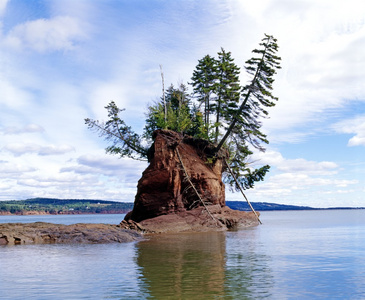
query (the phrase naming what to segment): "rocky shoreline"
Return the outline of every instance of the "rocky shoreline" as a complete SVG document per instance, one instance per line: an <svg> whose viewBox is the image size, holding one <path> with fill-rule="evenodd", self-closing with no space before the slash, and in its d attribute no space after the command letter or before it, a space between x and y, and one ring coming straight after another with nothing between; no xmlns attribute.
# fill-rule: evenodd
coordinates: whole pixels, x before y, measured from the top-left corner
<svg viewBox="0 0 365 300"><path fill-rule="evenodd" d="M234 210L226 206L225 195L225 186L222 180L222 175L226 168L226 160L228 153L224 151L213 157L215 146L205 140L197 139L169 130L156 130L154 134L154 142L148 152L149 165L138 182L136 195L132 211L128 213L119 225L91 224L58 225L46 223L19 224L0 224L0 244L58 243L98 243L127 242L140 239L145 234L154 234L188 232L233 230L242 227L257 226L259 223L254 213Z"/></svg>
<svg viewBox="0 0 365 300"><path fill-rule="evenodd" d="M179 212L157 216L157 217L146 219L138 223L130 219L128 213L126 216L124 221L122 221L120 225L124 228L128 228L141 231L145 233L168 233L191 232L215 231L238 230L236 229L251 227L259 225L259 223L256 217L252 212L248 212L233 210L226 206L222 207L219 205L212 205L205 207L200 207L190 210L183 210Z"/></svg>
<svg viewBox="0 0 365 300"><path fill-rule="evenodd" d="M103 224L86 224L82 223L69 225L56 224L43 222L27 223L6 223L0 224L0 245L45 244L56 243L79 244L121 243L137 241L142 239L146 235L170 233L214 231L222 231L257 226L258 222L255 216L252 212L246 212L233 210L225 206L223 208L218 205L212 205L205 208L201 207L187 211L185 210L180 212L158 216L154 218L146 219L138 223L127 218L117 225Z"/></svg>
<svg viewBox="0 0 365 300"><path fill-rule="evenodd" d="M135 230L125 229L119 225L99 224L80 224L67 225L39 222L33 223L8 223L0 224L0 245L42 244L59 243L77 244L82 243L86 244L115 243L119 243L130 242L142 239L142 234Z"/></svg>

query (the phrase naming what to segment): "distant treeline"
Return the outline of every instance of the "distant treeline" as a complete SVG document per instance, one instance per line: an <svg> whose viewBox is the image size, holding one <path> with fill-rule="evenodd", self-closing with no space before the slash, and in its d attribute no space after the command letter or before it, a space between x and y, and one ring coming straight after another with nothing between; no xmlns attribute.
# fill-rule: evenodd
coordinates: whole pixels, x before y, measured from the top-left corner
<svg viewBox="0 0 365 300"><path fill-rule="evenodd" d="M256 210L258 211L262 211L283 210L314 210L317 208L314 208L306 206L302 206L288 205L272 203L262 202L251 202L252 207ZM226 205L232 209L244 211L250 211L251 209L246 201L226 201Z"/></svg>
<svg viewBox="0 0 365 300"><path fill-rule="evenodd" d="M286 205L282 204L271 203L263 202L251 202L252 207L256 210L259 211L263 211L296 210L324 210L347 209L365 209L364 207L342 207L320 208L315 208L307 206ZM232 209L244 211L249 211L251 210L247 202L243 201L226 201L226 205Z"/></svg>
<svg viewBox="0 0 365 300"><path fill-rule="evenodd" d="M117 202L113 201L93 200L67 199L65 200L49 198L32 198L34 199L5 201L0 201L0 214L4 214L8 213L15 214L24 214L34 212L52 214L95 214L102 213L100 214L117 213L126 213L133 209L133 203Z"/></svg>
<svg viewBox="0 0 365 300"><path fill-rule="evenodd" d="M129 202L121 202L98 200L72 199L65 199L67 200L48 198L32 198L34 199L5 201L0 201L0 214L20 214L35 213L58 214L96 214L127 213L133 209L133 203ZM297 210L312 210L319 209L306 206L287 205L263 202L251 202L253 208L258 211ZM244 201L226 201L226 205L232 209L244 211L250 211L249 205ZM354 209L356 208L339 207L337 208L329 208L332 209Z"/></svg>

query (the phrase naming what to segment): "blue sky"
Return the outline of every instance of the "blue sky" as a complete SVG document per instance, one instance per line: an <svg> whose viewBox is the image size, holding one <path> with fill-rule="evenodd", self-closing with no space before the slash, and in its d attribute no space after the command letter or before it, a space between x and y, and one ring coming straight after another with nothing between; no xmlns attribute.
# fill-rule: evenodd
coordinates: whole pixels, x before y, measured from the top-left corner
<svg viewBox="0 0 365 300"><path fill-rule="evenodd" d="M0 200L24 199L34 197L50 197L134 201L136 185L147 163L105 155L105 142L84 126L84 118L106 119L104 107L111 99L126 110L125 119L138 133L143 129L145 107L161 95L161 81L159 65L163 65L166 84L189 81L198 60L207 54L215 55L221 47L231 52L238 66L242 67L265 34L273 34L278 40L282 62L274 87L274 93L280 100L270 111L270 119L265 120L263 129L268 135L270 142L265 153L256 153L252 159L260 165L268 163L273 167L266 180L247 192L249 200L319 207L350 206L365 206L365 50L365 4L360 1L306 0L299 1L279 0L245 1L232 0L178 1L149 0L144 1L68 0L29 1L23 0L0 0ZM227 192L227 200L242 200L240 195ZM242 71L242 82L247 79Z"/></svg>

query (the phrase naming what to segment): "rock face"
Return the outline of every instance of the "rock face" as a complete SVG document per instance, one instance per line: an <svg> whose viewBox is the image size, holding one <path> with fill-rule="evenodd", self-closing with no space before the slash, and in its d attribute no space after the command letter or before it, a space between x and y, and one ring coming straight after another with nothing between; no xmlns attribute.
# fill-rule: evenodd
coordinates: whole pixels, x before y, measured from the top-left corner
<svg viewBox="0 0 365 300"><path fill-rule="evenodd" d="M246 212L229 209L227 206L221 207L218 205L211 205L206 208L200 207L190 210L181 211L181 212L164 215L149 219L144 220L139 223L139 227L141 227L145 233L165 233L188 232L222 231L229 229L237 229L259 225L255 215L251 212Z"/></svg>
<svg viewBox="0 0 365 300"><path fill-rule="evenodd" d="M159 130L155 132L154 141L149 153L149 158L150 164L143 174L138 183L138 188L133 210L130 218L137 222L162 215L180 212L200 206L202 204L197 195L187 180L182 165L183 164L191 181L202 198L207 205L216 205L225 206L225 188L222 180L223 162L219 159L212 164L208 164L207 156L213 149L206 141L194 139L190 137L185 137L173 131L163 130ZM178 153L179 153L182 161L180 161Z"/></svg>
<svg viewBox="0 0 365 300"><path fill-rule="evenodd" d="M220 155L222 158L212 161L211 157L214 150L213 146L206 141L182 135L173 131L163 130L157 130L154 134L154 143L149 150L149 166L143 173L138 183L133 211L126 215L125 221L139 222L146 232L165 232L198 231L214 229L222 230L241 226L252 226L258 224L255 216L250 213L232 210L225 206L225 187L222 181L222 173L224 169L224 153Z"/></svg>
<svg viewBox="0 0 365 300"><path fill-rule="evenodd" d="M142 237L138 232L121 228L121 225L95 224L82 224L64 225L40 222L33 223L8 223L0 224L0 245L34 244L45 243L118 243L135 241Z"/></svg>

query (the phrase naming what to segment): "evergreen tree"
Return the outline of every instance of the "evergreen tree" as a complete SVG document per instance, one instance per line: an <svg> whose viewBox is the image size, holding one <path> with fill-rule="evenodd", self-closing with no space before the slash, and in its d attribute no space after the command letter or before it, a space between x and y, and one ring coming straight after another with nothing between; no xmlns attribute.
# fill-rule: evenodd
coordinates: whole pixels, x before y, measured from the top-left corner
<svg viewBox="0 0 365 300"><path fill-rule="evenodd" d="M182 133L193 132L197 134L200 132L200 128L203 124L197 119L201 118L197 110L190 108L191 102L191 98L187 91L187 87L181 83L177 89L172 84L165 92L165 101L167 114L165 118L164 104L160 102L150 106L148 108L146 123L143 137L150 141L153 131L159 129L167 129Z"/></svg>
<svg viewBox="0 0 365 300"><path fill-rule="evenodd" d="M85 121L89 128L94 130L100 134L100 136L104 136L106 140L111 142L113 145L106 147L106 152L112 154L118 154L122 157L126 156L131 158L136 159L146 158L148 149L142 145L142 140L140 136L136 133L132 131L131 127L126 125L124 121L118 116L125 109L119 109L113 100L105 107L108 112L108 116L109 120L105 123L94 120L87 118Z"/></svg>
<svg viewBox="0 0 365 300"><path fill-rule="evenodd" d="M235 64L230 52L226 52L222 47L220 52L218 52L218 59L213 58L207 54L203 59L199 60L192 77L192 85L194 89L194 94L199 103L204 106L204 121L207 133L206 138L216 143L218 141L219 133L226 123L230 121L233 113L237 110L240 97L241 88L239 82L239 76L240 72L239 67ZM210 127L214 129L213 135L208 134ZM210 115L214 115L211 125Z"/></svg>
<svg viewBox="0 0 365 300"><path fill-rule="evenodd" d="M218 53L218 60L207 55L200 60L192 75L192 84L197 105L193 103L185 85L181 84L176 88L172 85L165 91L160 101L148 107L146 123L142 137L132 131L119 116L123 109L119 109L113 101L107 106L109 121L105 123L88 119L85 119L86 124L97 131L113 144L106 148L107 152L138 159L146 157L148 147L143 146L142 138L152 143L152 133L157 129L167 129L205 139L212 143L216 144L221 133L225 130L225 134L215 149L215 156L219 156L222 147L230 153L228 162L235 176L239 181L243 188L252 188L255 182L262 180L269 169L269 165L253 170L247 160L252 153L250 145L264 152L263 144L268 143L267 136L260 131L261 125L260 119L268 115L267 108L275 105L276 98L271 94L274 74L280 67L280 59L276 54L278 48L276 39L266 34L260 45L262 48L253 50L255 56L247 61L245 69L252 78L245 86L241 87L239 81L240 70L234 62L230 52L226 52L223 48ZM232 176L228 172L225 177L225 182L232 186L237 188Z"/></svg>
<svg viewBox="0 0 365 300"><path fill-rule="evenodd" d="M239 67L234 63L234 60L231 56L231 52L226 52L222 47L220 52L218 52L217 69L217 82L215 88L217 97L216 98L216 103L214 109L216 117L215 130L215 135L214 142L217 143L219 136L219 129L224 127L224 124L231 121L231 119L238 107L240 96L241 89L239 81L239 77L240 71Z"/></svg>
<svg viewBox="0 0 365 300"><path fill-rule="evenodd" d="M242 89L242 102L240 106L233 115L230 125L216 149L217 154L226 143L226 148L230 149L230 165L236 177L244 188L252 188L255 181L263 180L263 178L270 168L269 166L264 166L253 171L248 167L247 160L248 156L252 154L248 147L248 143L261 151L265 150L261 143L268 143L267 136L260 131L261 124L260 119L268 115L267 107L273 107L277 98L272 95L272 85L274 81L273 77L276 73L276 70L280 68L280 59L276 54L278 49L277 40L271 36L266 35L260 44L263 48L252 50L259 57L253 57L247 61L245 69L252 77L251 81ZM229 174L226 181L232 185L234 181Z"/></svg>
<svg viewBox="0 0 365 300"><path fill-rule="evenodd" d="M210 119L212 100L216 88L217 76L217 60L209 55L207 55L200 60L199 60L195 70L193 72L192 80L191 84L193 87L193 91L196 98L199 104L199 107L203 106L203 114L204 126L207 140L209 136L210 124Z"/></svg>
<svg viewBox="0 0 365 300"><path fill-rule="evenodd" d="M274 106L275 102L278 98L273 96L271 92L274 79L273 77L276 73L276 69L280 69L280 57L275 55L278 49L277 40L271 36L266 35L260 44L263 48L258 50L251 51L260 57L254 57L248 60L245 67L246 71L252 76L252 80L243 88L242 93L243 100L238 110L234 113L233 118L228 129L216 149L217 153L230 135L239 132L243 131L247 134L246 140L248 139L253 146L262 150L260 142L268 143L265 135L259 131L261 124L259 119L268 115L266 108Z"/></svg>

